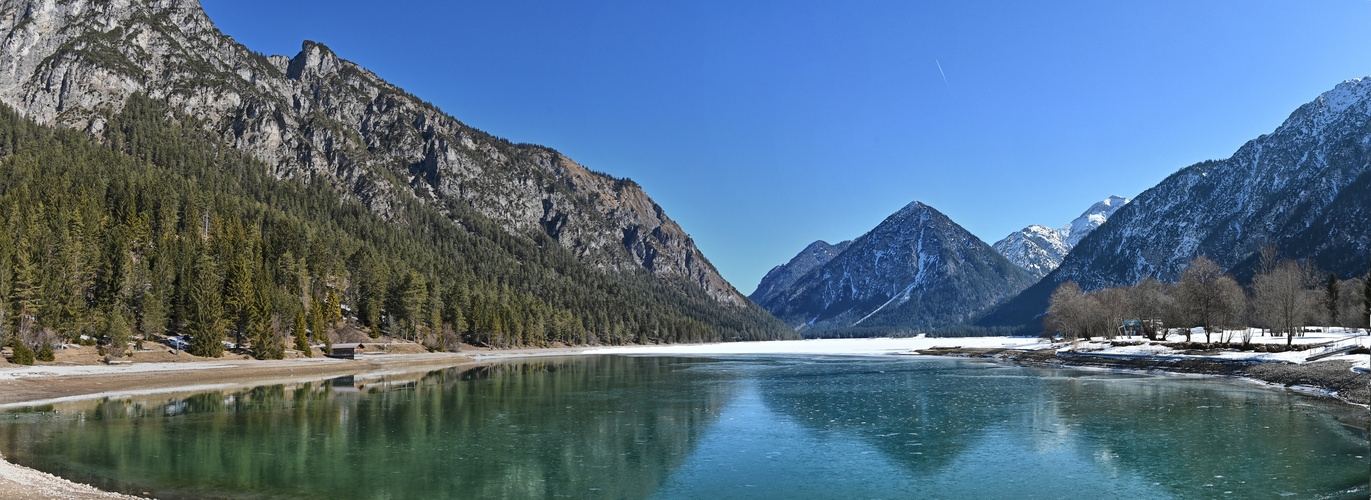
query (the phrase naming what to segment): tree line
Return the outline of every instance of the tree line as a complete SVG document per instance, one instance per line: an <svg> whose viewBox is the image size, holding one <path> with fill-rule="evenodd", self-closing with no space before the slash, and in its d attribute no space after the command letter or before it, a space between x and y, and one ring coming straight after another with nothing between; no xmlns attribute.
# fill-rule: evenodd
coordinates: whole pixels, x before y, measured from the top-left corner
<svg viewBox="0 0 1371 500"><path fill-rule="evenodd" d="M402 195L393 220L383 219L319 175L278 180L266 165L205 132L189 117L172 113L165 103L137 94L120 113L107 115L103 143L79 131L40 126L0 104L0 341L20 351L42 351L57 343L99 343L117 356L133 339L188 334L193 355L220 356L227 342L262 358L282 358L287 343L307 353L310 343L328 343L334 330L350 324L373 336L384 335L421 342L434 349L455 349L459 343L499 347L771 339L786 336L787 330L758 307L726 308L689 283L664 281L646 272L609 273L588 267L544 233L511 234L464 203L439 206Z"/></svg>
<svg viewBox="0 0 1371 500"><path fill-rule="evenodd" d="M1086 293L1073 281L1064 282L1053 292L1044 324L1046 331L1068 338L1117 337L1131 327L1150 340L1163 340L1172 329L1179 328L1187 343L1192 340L1192 329L1202 329L1206 342L1232 342L1235 331L1243 344L1249 344L1256 328L1275 336L1284 336L1289 346L1306 325L1318 324L1348 328L1368 328L1368 318L1371 314L1371 261L1366 276L1341 279L1334 273L1323 275L1306 262L1278 258L1272 246L1261 251L1261 264L1250 284L1245 287L1210 259L1200 256L1191 261L1175 283L1164 283L1150 276L1131 286L1105 288Z"/></svg>

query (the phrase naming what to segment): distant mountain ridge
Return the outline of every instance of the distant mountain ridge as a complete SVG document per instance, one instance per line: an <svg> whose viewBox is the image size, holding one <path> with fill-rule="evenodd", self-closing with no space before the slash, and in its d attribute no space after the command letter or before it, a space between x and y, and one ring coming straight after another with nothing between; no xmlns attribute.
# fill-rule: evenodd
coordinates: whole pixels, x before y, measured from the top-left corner
<svg viewBox="0 0 1371 500"><path fill-rule="evenodd" d="M992 245L995 250L1037 278L1041 278L1056 268L1075 245L1103 223L1129 200L1118 196L1112 196L1094 204L1080 216L1061 228L1055 230L1039 225L1032 225L1010 235Z"/></svg>
<svg viewBox="0 0 1371 500"><path fill-rule="evenodd" d="M765 275L756 289L749 297L753 301L759 303L770 300L774 295L792 287L794 283L810 271L827 263L851 245L852 241L848 240L832 246L823 240L819 240L810 244L787 263L773 268Z"/></svg>
<svg viewBox="0 0 1371 500"><path fill-rule="evenodd" d="M1072 280L1087 290L1133 283L1146 276L1172 281L1194 256L1205 255L1242 280L1249 278L1260 261L1259 252L1264 245L1273 245L1282 257L1308 261L1324 271L1346 276L1363 275L1371 244L1371 128L1371 77L1345 81L1294 111L1276 130L1248 142L1227 159L1202 162L1179 170L1120 209L1105 224L1089 234L1065 257L1060 266L1018 297L996 308L977 322L984 326L1032 326L1046 309L1048 296L1061 283Z"/></svg>
<svg viewBox="0 0 1371 500"><path fill-rule="evenodd" d="M1033 278L940 212L917 201L896 212L866 234L838 246L846 247L819 264L834 249L817 241L788 264L772 270L752 298L783 321L804 332L855 327L894 330L925 331L962 322L991 305L1007 299L1033 282Z"/></svg>

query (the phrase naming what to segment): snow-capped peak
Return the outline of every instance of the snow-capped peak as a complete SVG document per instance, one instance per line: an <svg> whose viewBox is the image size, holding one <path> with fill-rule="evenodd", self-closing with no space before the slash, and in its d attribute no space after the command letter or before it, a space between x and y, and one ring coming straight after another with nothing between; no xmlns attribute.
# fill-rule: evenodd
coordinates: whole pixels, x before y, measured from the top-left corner
<svg viewBox="0 0 1371 500"><path fill-rule="evenodd" d="M1069 224L1057 230L1068 248L1074 247L1087 235L1102 224L1120 208L1129 202L1129 199L1117 196L1110 197L1094 204L1084 213Z"/></svg>
<svg viewBox="0 0 1371 500"><path fill-rule="evenodd" d="M1094 204L1080 216L1067 225L1055 230L1039 225L1032 225L1010 235L994 244L993 248L1015 264L1039 278L1044 276L1058 266L1070 250L1090 233L1103 224L1120 208L1128 203L1129 199L1117 196L1110 197Z"/></svg>

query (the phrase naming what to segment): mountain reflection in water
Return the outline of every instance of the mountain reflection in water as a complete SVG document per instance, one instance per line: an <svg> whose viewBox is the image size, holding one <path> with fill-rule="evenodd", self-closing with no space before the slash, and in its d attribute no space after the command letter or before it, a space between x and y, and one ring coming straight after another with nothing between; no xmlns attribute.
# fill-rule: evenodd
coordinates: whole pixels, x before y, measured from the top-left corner
<svg viewBox="0 0 1371 500"><path fill-rule="evenodd" d="M1367 493L1367 434L1336 421L1341 407L1293 394L1229 381L1008 366L971 360L896 357L734 356L703 358L613 355L533 359L416 374L345 377L324 382L266 386L241 391L105 399L12 413L0 427L0 448L11 461L102 487L163 498L250 497L327 498L782 498L921 497L954 498L1057 498L1096 497L1158 498L1256 497L1287 494L1287 498L1362 497Z"/></svg>

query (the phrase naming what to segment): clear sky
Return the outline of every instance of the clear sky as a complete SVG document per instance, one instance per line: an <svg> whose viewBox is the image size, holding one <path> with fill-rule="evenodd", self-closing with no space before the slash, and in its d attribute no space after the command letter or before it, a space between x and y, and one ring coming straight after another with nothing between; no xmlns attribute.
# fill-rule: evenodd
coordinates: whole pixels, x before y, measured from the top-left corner
<svg viewBox="0 0 1371 500"><path fill-rule="evenodd" d="M1177 170L1200 160L1227 158L1244 142L1276 128L1293 110L1344 80L1371 75L1371 0L1092 1L684 2L201 0L220 30L259 53L295 55L303 39L315 40L474 127L505 138L553 147L587 167L637 181L685 229L729 282L748 294L771 267L785 262L813 240L839 241L857 237L914 199L932 205L990 244L1027 224L1064 225L1095 202L1113 194L1132 198Z"/></svg>

